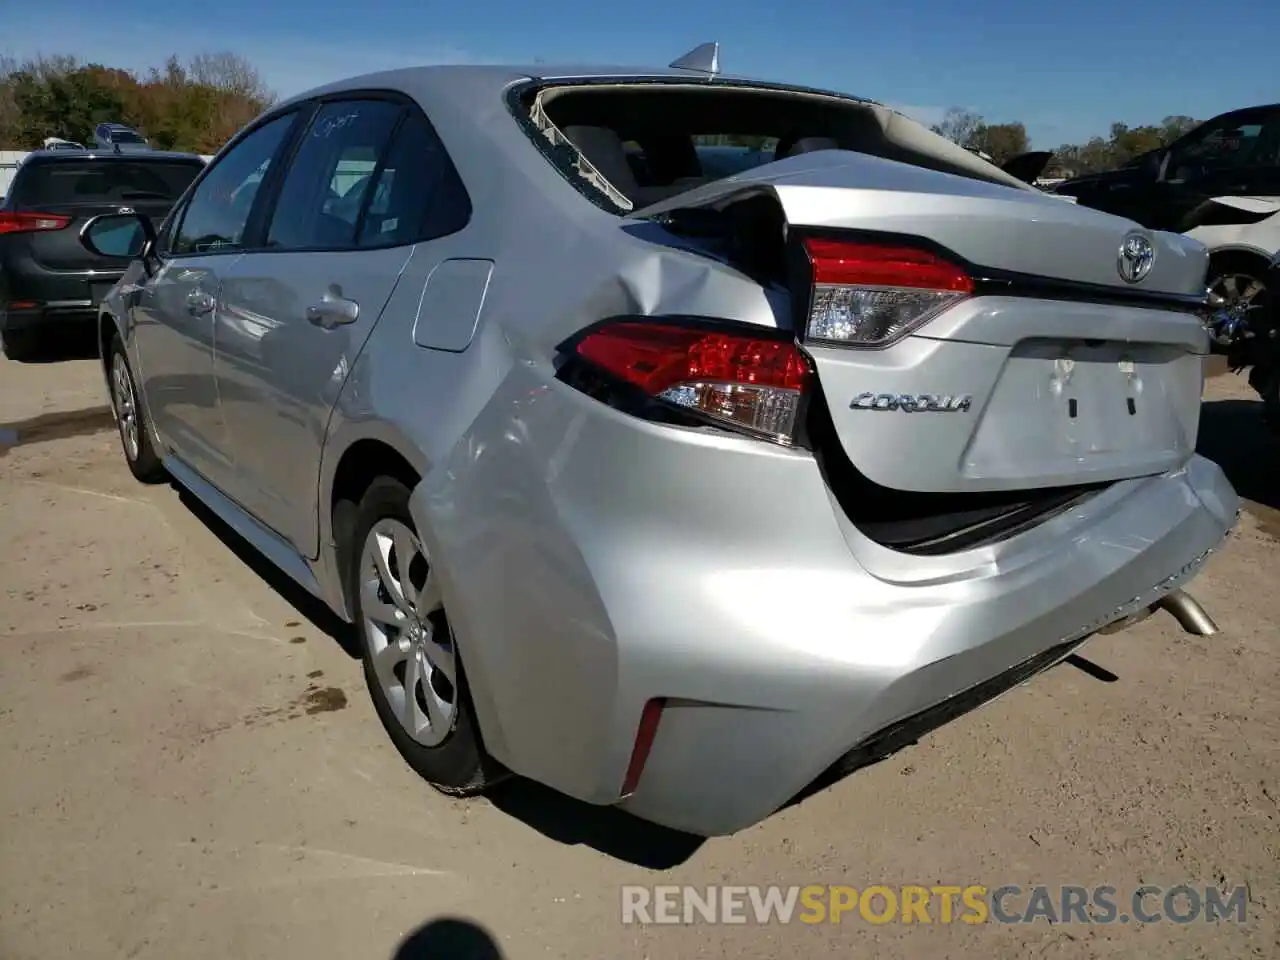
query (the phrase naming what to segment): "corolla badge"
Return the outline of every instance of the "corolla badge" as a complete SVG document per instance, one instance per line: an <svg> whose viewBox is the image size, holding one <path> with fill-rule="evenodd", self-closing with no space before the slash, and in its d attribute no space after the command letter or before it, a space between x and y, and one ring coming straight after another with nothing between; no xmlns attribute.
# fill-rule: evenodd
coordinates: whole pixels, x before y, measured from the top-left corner
<svg viewBox="0 0 1280 960"><path fill-rule="evenodd" d="M850 402L849 407L854 410L918 412L963 412L971 409L972 395L915 394L878 394L866 392L858 395Z"/></svg>
<svg viewBox="0 0 1280 960"><path fill-rule="evenodd" d="M1148 275L1153 266L1155 251L1150 241L1142 234L1134 232L1125 236L1118 254L1117 269L1122 279L1128 283L1138 283Z"/></svg>

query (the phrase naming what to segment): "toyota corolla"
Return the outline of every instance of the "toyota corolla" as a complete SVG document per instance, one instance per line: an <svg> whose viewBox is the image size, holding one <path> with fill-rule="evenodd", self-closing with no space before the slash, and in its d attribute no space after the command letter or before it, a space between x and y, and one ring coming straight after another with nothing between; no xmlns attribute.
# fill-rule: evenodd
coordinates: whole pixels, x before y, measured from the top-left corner
<svg viewBox="0 0 1280 960"><path fill-rule="evenodd" d="M1218 467L1194 454L1207 338L1201 323L1207 255L1198 242L1054 199L881 105L851 96L721 75L715 48L702 48L665 69L440 66L367 75L303 94L276 106L230 141L160 225L132 215L101 216L84 231L90 249L131 261L99 316L104 368L129 468L144 482L169 478L194 494L279 567L354 625L374 706L397 749L426 780L451 795L475 794L512 771L594 804L614 804L659 823L706 835L734 832L775 812L822 777L873 761L1060 660L1092 634L1167 607L1193 632L1213 625L1181 588L1234 524L1238 499Z"/></svg>

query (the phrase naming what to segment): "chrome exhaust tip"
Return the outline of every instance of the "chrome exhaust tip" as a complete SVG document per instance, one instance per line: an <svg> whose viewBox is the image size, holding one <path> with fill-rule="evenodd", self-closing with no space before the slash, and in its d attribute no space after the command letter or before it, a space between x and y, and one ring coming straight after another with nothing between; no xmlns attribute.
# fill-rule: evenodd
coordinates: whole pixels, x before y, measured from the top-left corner
<svg viewBox="0 0 1280 960"><path fill-rule="evenodd" d="M1162 598L1156 605L1170 613L1188 634L1200 636L1212 636L1219 632L1218 626L1200 604L1182 589L1176 589Z"/></svg>

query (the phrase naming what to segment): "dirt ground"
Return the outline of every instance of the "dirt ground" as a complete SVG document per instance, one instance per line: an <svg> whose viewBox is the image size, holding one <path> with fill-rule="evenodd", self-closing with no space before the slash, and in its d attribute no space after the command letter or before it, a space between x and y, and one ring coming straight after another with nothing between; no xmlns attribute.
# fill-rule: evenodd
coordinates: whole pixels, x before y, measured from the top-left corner
<svg viewBox="0 0 1280 960"><path fill-rule="evenodd" d="M230 533L168 486L140 487L125 470L95 360L26 365L0 361L0 958L159 958L536 958L837 957L1270 957L1280 955L1280 690L1278 681L1280 442L1261 432L1247 386L1229 374L1209 381L1201 447L1225 465L1248 502L1241 525L1192 586L1223 630L1208 640L1184 635L1162 614L1122 634L1094 638L1077 657L909 748L737 836L700 843L517 781L491 798L453 803L427 788L399 759L378 724L343 632L277 577L269 577ZM1249 887L1246 924L872 925L855 916L834 924L623 926L622 884L1107 885L1182 884ZM443 918L461 918L488 932L494 949L468 953Z"/></svg>

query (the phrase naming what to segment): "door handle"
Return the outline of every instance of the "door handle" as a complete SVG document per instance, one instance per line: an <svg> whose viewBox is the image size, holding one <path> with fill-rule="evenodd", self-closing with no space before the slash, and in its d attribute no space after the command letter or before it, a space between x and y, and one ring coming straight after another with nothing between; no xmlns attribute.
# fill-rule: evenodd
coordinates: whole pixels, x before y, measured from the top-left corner
<svg viewBox="0 0 1280 960"><path fill-rule="evenodd" d="M306 308L306 315L309 322L326 330L342 325L354 323L359 318L359 305L357 301L345 298L331 290L326 292L319 303Z"/></svg>
<svg viewBox="0 0 1280 960"><path fill-rule="evenodd" d="M189 313L197 316L212 312L216 303L215 298L205 291L196 289L191 291L186 298L186 306Z"/></svg>

